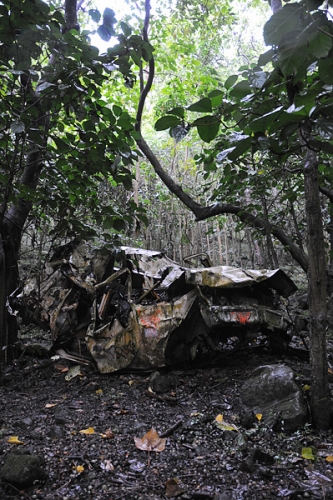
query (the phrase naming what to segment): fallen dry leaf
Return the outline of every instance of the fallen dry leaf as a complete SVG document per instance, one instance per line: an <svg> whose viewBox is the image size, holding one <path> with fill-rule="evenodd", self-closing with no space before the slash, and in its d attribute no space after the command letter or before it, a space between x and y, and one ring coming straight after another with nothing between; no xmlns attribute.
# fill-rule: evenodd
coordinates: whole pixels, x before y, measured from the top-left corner
<svg viewBox="0 0 333 500"><path fill-rule="evenodd" d="M183 489L179 487L179 480L176 478L171 478L173 479L169 479L164 483L166 487L166 489L165 496L168 498L175 497L180 495L185 492L184 491Z"/></svg>
<svg viewBox="0 0 333 500"><path fill-rule="evenodd" d="M94 434L95 432L94 428L90 427L86 429L84 429L79 431L80 433L88 435L90 434Z"/></svg>
<svg viewBox="0 0 333 500"><path fill-rule="evenodd" d="M69 369L65 378L66 381L69 381L74 378L78 376L82 376L81 370L81 366L80 365L77 365L73 366Z"/></svg>
<svg viewBox="0 0 333 500"><path fill-rule="evenodd" d="M258 421L261 421L262 417L262 414L258 413L255 415Z"/></svg>
<svg viewBox="0 0 333 500"><path fill-rule="evenodd" d="M303 447L301 453L302 458L310 460L314 460L315 458L314 454L313 456L313 451L311 447Z"/></svg>
<svg viewBox="0 0 333 500"><path fill-rule="evenodd" d="M84 466L80 465L76 466L75 468L78 473L82 473L84 470Z"/></svg>
<svg viewBox="0 0 333 500"><path fill-rule="evenodd" d="M238 429L234 424L230 424L224 421L223 420L223 415L221 414L219 414L215 419L216 422L219 429L227 431L227 430L234 431L238 431Z"/></svg>
<svg viewBox="0 0 333 500"><path fill-rule="evenodd" d="M115 437L113 433L110 429L107 429L105 432L100 434L103 439L113 439Z"/></svg>
<svg viewBox="0 0 333 500"><path fill-rule="evenodd" d="M45 405L45 408L52 408L58 405L56 403L54 404L49 403Z"/></svg>
<svg viewBox="0 0 333 500"><path fill-rule="evenodd" d="M7 442L13 444L25 444L17 438L19 437L17 436L12 436L8 438Z"/></svg>
<svg viewBox="0 0 333 500"><path fill-rule="evenodd" d="M149 452L151 451L160 452L164 450L166 442L166 438L160 438L157 432L154 428L151 428L142 438L134 437L135 445L138 449Z"/></svg>

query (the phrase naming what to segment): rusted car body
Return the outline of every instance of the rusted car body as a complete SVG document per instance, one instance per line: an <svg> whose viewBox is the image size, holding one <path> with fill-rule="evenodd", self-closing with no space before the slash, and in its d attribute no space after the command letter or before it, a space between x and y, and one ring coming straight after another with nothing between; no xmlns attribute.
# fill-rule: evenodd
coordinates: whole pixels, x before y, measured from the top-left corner
<svg viewBox="0 0 333 500"><path fill-rule="evenodd" d="M167 365L190 363L205 353L222 349L227 338L236 337L246 340L249 335L263 334L275 341L288 340L287 332L290 322L283 312L277 308L280 294L286 297L296 291L295 283L281 270L246 270L223 266L193 268L182 266L174 262L161 252L127 247L117 249L95 248L88 244L82 244L69 248L64 248L53 256L46 268L46 274L39 287L35 279L27 282L22 292L15 297L13 308L28 312L40 324L50 329L55 346L64 348L68 351L85 354L85 348L103 374L123 369L152 369Z"/></svg>

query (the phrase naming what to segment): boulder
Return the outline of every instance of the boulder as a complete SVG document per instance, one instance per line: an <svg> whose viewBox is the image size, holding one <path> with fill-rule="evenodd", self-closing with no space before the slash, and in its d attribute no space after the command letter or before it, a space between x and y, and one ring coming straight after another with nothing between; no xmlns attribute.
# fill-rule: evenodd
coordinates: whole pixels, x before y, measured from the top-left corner
<svg viewBox="0 0 333 500"><path fill-rule="evenodd" d="M256 368L241 388L240 395L243 404L252 409L255 413L259 413L263 415L263 419L272 423L272 427L279 420L283 429L287 431L295 431L304 425L308 419L308 410L302 389L298 385L295 380L295 376L293 371L290 367L280 364L275 365L266 365Z"/></svg>
<svg viewBox="0 0 333 500"><path fill-rule="evenodd" d="M47 475L43 469L42 470L43 459L37 456L35 456L18 452L11 452L6 456L4 464L0 471L0 473L2 480L11 484L19 486L28 486L33 484L37 480L42 481L46 479Z"/></svg>

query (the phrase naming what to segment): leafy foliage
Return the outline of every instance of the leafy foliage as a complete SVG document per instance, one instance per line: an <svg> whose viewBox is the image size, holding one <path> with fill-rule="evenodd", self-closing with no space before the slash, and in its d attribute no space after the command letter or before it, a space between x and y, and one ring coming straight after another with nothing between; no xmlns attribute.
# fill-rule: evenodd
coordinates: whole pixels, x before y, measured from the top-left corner
<svg viewBox="0 0 333 500"><path fill-rule="evenodd" d="M61 13L52 3L48 5L40 0L23 2L15 1L2 1L0 24L0 65L2 84L0 95L0 147L2 154L0 169L0 190L3 195L1 214L2 218L11 203L17 203L22 197L31 201L35 206L35 215L52 218L54 230L60 234L69 233L88 237L96 233L92 223L93 219L108 237L110 230L121 231L136 217L143 218L143 209L129 204L125 214L122 201L118 206L101 196L106 181L112 187L122 186L127 190L132 188L132 175L129 166L138 159L134 139L134 120L117 100L104 100L102 87L108 84L120 89L123 84L131 86L135 80L132 65L138 63L138 59L151 57L152 47L139 36L133 35L125 23L120 24L121 34L116 34L116 21L113 10L106 8L102 16L96 9L89 10L92 18L95 22L103 21L97 30L104 39L116 36L119 42L104 55L99 55L98 50L90 45L86 34L71 30L63 33L64 19ZM24 172L26 156L36 148L41 156L40 181L37 189L28 187L20 182L20 175Z"/></svg>

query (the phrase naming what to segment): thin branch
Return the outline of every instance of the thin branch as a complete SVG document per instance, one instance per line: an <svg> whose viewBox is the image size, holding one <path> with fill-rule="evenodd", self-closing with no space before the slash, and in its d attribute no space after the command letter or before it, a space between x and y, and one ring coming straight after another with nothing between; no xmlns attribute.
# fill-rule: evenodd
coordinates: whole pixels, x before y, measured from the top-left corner
<svg viewBox="0 0 333 500"><path fill-rule="evenodd" d="M153 82L155 70L154 58L152 54L150 61L149 62L149 74L147 82L141 94L136 119L136 128L137 132L141 133L141 129L142 115L145 103L146 98L151 88ZM145 0L145 18L143 32L143 40L148 43L148 32L150 16L150 11L151 7L150 4L150 0Z"/></svg>

